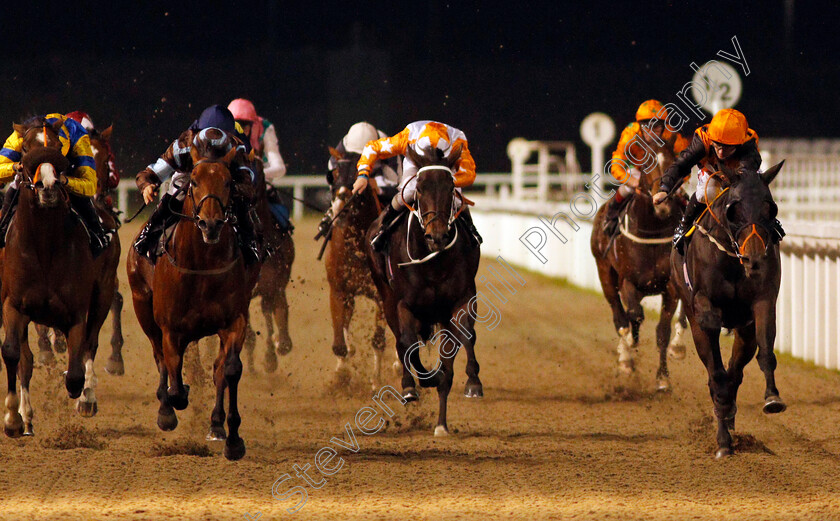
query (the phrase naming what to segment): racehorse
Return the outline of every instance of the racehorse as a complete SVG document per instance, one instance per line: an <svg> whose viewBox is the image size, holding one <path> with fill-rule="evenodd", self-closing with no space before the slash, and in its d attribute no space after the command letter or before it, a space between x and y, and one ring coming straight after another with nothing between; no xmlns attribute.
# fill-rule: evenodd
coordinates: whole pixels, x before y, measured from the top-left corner
<svg viewBox="0 0 840 521"><path fill-rule="evenodd" d="M651 195L656 192L665 169L674 161L673 143L676 137L676 133L669 141L654 149L658 159L644 165L639 185L620 220L619 235L612 237L603 229L607 205L602 206L595 216L590 244L591 252L595 258L603 293L612 310L614 326L619 336L618 350L620 371L626 375L635 372L634 352L639 340L639 329L645 315L640 302L644 296L662 295L662 304L660 318L656 332L659 361L657 376L657 391L668 391L671 387L667 365L668 352L676 358L685 358L685 348L681 337L686 326L684 316L677 321L675 337L669 346L672 319L678 304L676 288L670 284L670 254L673 232L680 219L684 206L681 201L674 199L655 207Z"/></svg>
<svg viewBox="0 0 840 521"><path fill-rule="evenodd" d="M217 334L221 342L219 354L214 363L214 380L216 388L216 403L211 416L211 426L207 439L211 441L225 440L224 456L230 460L238 460L245 455L245 445L239 434L241 419L238 409L238 385L242 371L240 355L246 335L251 294L259 273L259 263L246 267L230 221L232 214L232 183L230 165L237 151L234 147L222 158L207 158L193 145L191 152L194 163L180 219L164 247L164 255L155 266L132 248L129 253L127 271L137 317L152 345L161 378L157 392L160 403L157 424L163 431L174 430L178 422L175 411L187 408L189 387L184 385L182 378L183 357L188 344L205 336ZM228 434L225 433L224 389L229 397Z"/></svg>
<svg viewBox="0 0 840 521"><path fill-rule="evenodd" d="M334 209L335 219L329 232L325 258L325 267L330 289L330 305L333 329L333 339L332 350L337 358L336 374L344 368L347 359L355 351L348 349L348 331L355 307L356 296L363 296L372 300L376 305L372 343L374 358L374 370L371 380L373 391L380 387L385 338L385 322L381 299L374 284L365 255L365 235L367 230L380 213L381 205L376 194L376 188L371 184L365 191L349 200L353 184L358 174L356 166L360 155L350 152L343 154L330 146L330 154L335 158L337 166L332 175L331 194L338 203Z"/></svg>
<svg viewBox="0 0 840 521"><path fill-rule="evenodd" d="M417 376L422 387L437 387L439 399L439 412L435 436L448 435L446 414L448 396L452 385L454 357L461 345L466 347L468 380L465 389L467 397L480 397L483 393L474 347L475 342L476 294L475 278L480 258L480 248L468 239L468 232L457 218L459 214L455 209L454 198L461 195L454 189L453 170L460 157L461 147L456 146L447 159L439 149L426 149L422 156L410 147L406 156L418 167L415 205L396 227L385 253L375 252L370 245L384 213L372 224L367 233L366 249L374 280L384 305L385 318L396 339L396 350L403 369L402 381L403 397L406 401L418 400L413 374ZM425 369L419 357L420 341L441 344L440 360L437 367L430 372ZM441 328L432 336L435 326ZM460 211L467 207L463 200Z"/></svg>
<svg viewBox="0 0 840 521"><path fill-rule="evenodd" d="M110 219L119 227L119 214L113 210L113 206L109 193L115 187L119 180L114 163L110 143L112 131L112 125L100 132L94 129L89 132L89 136L97 173L97 191L94 202L98 212L103 219L107 219L106 214L110 215ZM121 313L123 305L123 297L118 289L114 292L114 298L110 309L112 321L111 354L106 362L105 371L113 375L124 375L124 366L121 351L123 344L123 340L121 324ZM60 332L56 332L51 343L48 327L36 323L35 327L38 334L39 356L39 363L48 364L54 361L53 347L58 352L62 353L66 351L66 340ZM112 236L112 241L120 241L117 233Z"/></svg>
<svg viewBox="0 0 840 521"><path fill-rule="evenodd" d="M778 210L768 187L782 167L783 161L763 173L748 170L740 173L725 172L709 181L714 184L719 179L730 186L719 193L714 199L706 201L709 206L694 226L693 239L687 246L684 257L675 250L671 256L672 277L684 302L697 352L709 375L708 382L717 420L718 459L732 454L732 439L728 429L734 429L737 393L743 378L743 369L757 352L758 364L765 377L765 400L763 411L768 414L779 413L786 409L775 383L776 358L774 354L776 327L776 305L781 279L780 248L772 238L772 226ZM728 369L723 368L719 339L722 326L734 330L734 339Z"/></svg>
<svg viewBox="0 0 840 521"><path fill-rule="evenodd" d="M116 270L120 254L120 243L114 240L96 259L92 257L87 232L79 218L72 212L66 190L59 181L61 174L69 169L71 163L61 154L58 132L62 124L60 120L50 126L40 119L24 125L15 125L15 129L23 138L22 172L17 210L10 225L2 269L2 288L0 292L6 336L2 350L8 384L4 429L7 436L33 435L33 412L29 392L33 366L33 356L28 344L27 328L30 321L57 329L67 337L69 355L65 383L70 398L80 398L75 407L82 416L94 416L98 409L95 394L96 379L94 361L98 346L98 334L108 312L117 285ZM16 378L20 375L20 399L16 392ZM104 226L114 225L106 220Z"/></svg>
<svg viewBox="0 0 840 521"><path fill-rule="evenodd" d="M256 211L263 228L264 243L273 252L262 264L257 284L252 292L252 298L259 298L268 333L266 337L267 349L264 359L264 366L267 372L272 373L277 369L277 354L286 355L292 350L292 342L289 332L288 314L289 310L286 289L291 277L291 271L295 256L294 244L290 230L281 229L270 210L267 196L265 179L261 167L258 167L256 186ZM253 370L254 366L253 357L256 341L256 337L250 326L245 346L249 367Z"/></svg>

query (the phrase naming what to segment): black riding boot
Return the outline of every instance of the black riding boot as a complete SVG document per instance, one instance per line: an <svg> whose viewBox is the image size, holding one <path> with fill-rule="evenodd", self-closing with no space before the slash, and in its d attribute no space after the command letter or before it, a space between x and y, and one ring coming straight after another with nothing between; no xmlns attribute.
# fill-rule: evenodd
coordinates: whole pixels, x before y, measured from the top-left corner
<svg viewBox="0 0 840 521"><path fill-rule="evenodd" d="M97 213L91 197L84 196L71 193L69 195L71 205L81 217L88 230L90 237L90 247L95 258L97 256L108 247L112 239L111 232L106 232L104 229Z"/></svg>
<svg viewBox="0 0 840 521"><path fill-rule="evenodd" d="M463 221L470 238L473 247L478 247L484 242L481 236L474 225L469 208L465 208L461 213L460 217Z"/></svg>
<svg viewBox="0 0 840 521"><path fill-rule="evenodd" d="M5 247L5 242L6 236L11 219L14 214L14 210L18 199L19 189L15 189L10 186L6 191L4 196L0 217L0 247Z"/></svg>
<svg viewBox="0 0 840 521"><path fill-rule="evenodd" d="M393 205L389 203L386 207L385 211L385 215L381 222L380 226L375 235L371 240L371 245L374 251L381 252L385 249L392 229L396 223L398 218L402 213L403 208L402 206L398 209L394 209Z"/></svg>
<svg viewBox="0 0 840 521"><path fill-rule="evenodd" d="M138 236L133 245L138 254L145 257L154 262L152 249L165 229L168 220L173 216L171 204L181 204L169 193L163 195L157 207Z"/></svg>
<svg viewBox="0 0 840 521"><path fill-rule="evenodd" d="M607 204L607 208L603 228L607 235L611 236L615 234L617 228L619 216L622 210L629 202L633 195L632 194L623 197L620 202L617 200L617 196L612 198Z"/></svg>
<svg viewBox="0 0 840 521"><path fill-rule="evenodd" d="M692 196L689 201L684 213L679 224L675 230L673 241L674 248L683 256L687 242L685 235L690 229L702 212L704 208L703 204L697 201L696 197Z"/></svg>
<svg viewBox="0 0 840 521"><path fill-rule="evenodd" d="M250 207L248 201L235 201L235 206L237 221L234 225L234 229L239 239L246 265L250 265L263 260L263 251L260 245L260 238L255 230L257 217L255 212Z"/></svg>

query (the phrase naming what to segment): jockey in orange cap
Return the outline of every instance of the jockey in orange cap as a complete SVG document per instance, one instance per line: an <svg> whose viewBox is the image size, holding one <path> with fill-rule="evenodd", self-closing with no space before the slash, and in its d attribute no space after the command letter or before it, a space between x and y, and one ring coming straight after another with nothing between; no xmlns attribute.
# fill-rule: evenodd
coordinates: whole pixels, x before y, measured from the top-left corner
<svg viewBox="0 0 840 521"><path fill-rule="evenodd" d="M663 176L659 191L654 197L654 203L659 204L671 193L675 191L690 174L691 168L696 165L700 166L697 188L688 205L674 236L674 246L680 253L684 252L684 236L702 212L705 203L711 203L719 192L719 184L709 181L712 175L724 167L739 172L745 170L758 171L762 161L757 144L759 139L757 133L748 126L745 116L739 111L732 109L723 109L717 112L710 123L697 129L690 144L667 170ZM777 219L773 228L775 241L780 241L785 234Z"/></svg>
<svg viewBox="0 0 840 521"><path fill-rule="evenodd" d="M368 179L377 160L386 159L400 154L404 155L410 146L420 155L424 154L423 150L440 149L446 157L454 149L460 147L461 151L460 158L453 173L456 190L471 185L475 179L475 163L468 148L466 136L461 130L439 122L424 120L408 124L404 130L392 137L384 137L367 143L357 165L358 177L353 187L353 193L361 193L368 185ZM371 242L375 251L383 251L390 230L405 206L403 203L410 205L415 202L418 167L406 156L403 162L403 171L398 193L393 197L390 205L386 205L386 214L379 229ZM481 243L481 238L474 226L469 212L467 208L461 214L476 245ZM453 204L458 202L457 197Z"/></svg>
<svg viewBox="0 0 840 521"><path fill-rule="evenodd" d="M614 197L608 204L604 227L609 236L614 234L617 226L619 214L629 201L639 183L641 172L633 163L631 159L647 157L645 151L641 149L640 140L645 144L651 144L657 139L668 141L674 133L667 129L665 124L668 114L659 101L651 99L644 102L640 105L636 113L636 121L628 125L622 132L616 149L613 153L610 169L611 174L622 184L618 189ZM674 152L678 155L688 144L688 140L678 133L674 143Z"/></svg>

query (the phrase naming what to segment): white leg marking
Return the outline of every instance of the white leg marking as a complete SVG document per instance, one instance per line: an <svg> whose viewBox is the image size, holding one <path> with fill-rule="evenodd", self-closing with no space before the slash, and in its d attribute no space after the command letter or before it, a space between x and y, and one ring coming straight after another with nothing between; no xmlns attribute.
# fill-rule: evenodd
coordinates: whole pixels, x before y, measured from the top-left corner
<svg viewBox="0 0 840 521"><path fill-rule="evenodd" d="M345 358L336 356L337 362L335 371L338 372L344 369L346 365Z"/></svg>
<svg viewBox="0 0 840 521"><path fill-rule="evenodd" d="M625 328L620 328L619 331L620 338L617 349L619 357L619 368L622 373L632 373L634 370L634 354L632 333L631 328L627 327Z"/></svg>
<svg viewBox="0 0 840 521"><path fill-rule="evenodd" d="M95 388L98 382L98 378L96 376L94 371L93 360L89 359L85 362L85 382L83 392L79 399L80 401L87 402L96 402L95 392Z"/></svg>
<svg viewBox="0 0 840 521"><path fill-rule="evenodd" d="M28 389L21 386L20 389L20 399L19 414L22 416L24 424L30 424L32 421L34 413L31 403L30 393Z"/></svg>
<svg viewBox="0 0 840 521"><path fill-rule="evenodd" d="M374 360L374 370L371 382L373 391L378 390L381 379L381 375L383 360L382 352L376 349L373 350Z"/></svg>
<svg viewBox="0 0 840 521"><path fill-rule="evenodd" d="M355 354L355 349L352 342L350 341L349 334L349 327L345 326L343 329L343 337L348 351L347 356L350 357Z"/></svg>
<svg viewBox="0 0 840 521"><path fill-rule="evenodd" d="M8 393L5 399L5 405L7 410L4 417L5 427L13 429L20 427L21 423L21 418L18 411L20 403L17 393Z"/></svg>

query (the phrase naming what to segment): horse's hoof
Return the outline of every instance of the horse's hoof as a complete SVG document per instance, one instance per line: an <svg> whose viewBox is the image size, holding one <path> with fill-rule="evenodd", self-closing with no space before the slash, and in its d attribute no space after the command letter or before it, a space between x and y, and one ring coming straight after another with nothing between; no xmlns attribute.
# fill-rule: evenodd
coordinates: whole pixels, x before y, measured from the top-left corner
<svg viewBox="0 0 840 521"><path fill-rule="evenodd" d="M716 453L715 457L717 458L715 459L723 459L734 454L731 448L719 448Z"/></svg>
<svg viewBox="0 0 840 521"><path fill-rule="evenodd" d="M65 353L67 350L67 345L66 340L63 335L56 335L56 336L53 342L53 348L56 353Z"/></svg>
<svg viewBox="0 0 840 521"><path fill-rule="evenodd" d="M92 417L96 415L98 411L98 407L97 402L86 402L81 400L77 401L76 408L78 413L83 417Z"/></svg>
<svg viewBox="0 0 840 521"><path fill-rule="evenodd" d="M169 414L165 414L159 412L157 420L157 424L160 429L164 431L171 431L175 429L178 424L178 420L176 414L173 412Z"/></svg>
<svg viewBox="0 0 840 521"><path fill-rule="evenodd" d="M211 426L210 430L206 436L206 441L226 441L227 437L224 427L215 427Z"/></svg>
<svg viewBox="0 0 840 521"><path fill-rule="evenodd" d="M670 392L672 389L670 381L668 377L657 378L657 386L656 388L657 392L664 393Z"/></svg>
<svg viewBox="0 0 840 521"><path fill-rule="evenodd" d="M628 375L633 374L635 370L633 360L627 361L619 361L619 371L621 374Z"/></svg>
<svg viewBox="0 0 840 521"><path fill-rule="evenodd" d="M292 348L292 342L290 338L281 341L279 340L275 341L274 346L277 353L282 356L286 356L291 352Z"/></svg>
<svg viewBox="0 0 840 521"><path fill-rule="evenodd" d="M786 405L779 396L775 395L771 395L766 398L763 410L764 414L775 414L780 413L786 410Z"/></svg>
<svg viewBox="0 0 840 521"><path fill-rule="evenodd" d="M124 375L124 365L123 361L121 357L117 359L109 357L106 363L105 367L105 371L110 375L119 376Z"/></svg>
<svg viewBox="0 0 840 521"><path fill-rule="evenodd" d="M7 413L5 418L4 427L4 432L7 437L16 438L23 435L24 429L22 417L18 413L14 412L15 413Z"/></svg>
<svg viewBox="0 0 840 521"><path fill-rule="evenodd" d="M468 382L465 386L464 395L468 398L483 398L483 387L481 383L473 384Z"/></svg>
<svg viewBox="0 0 840 521"><path fill-rule="evenodd" d="M56 360L54 353L49 350L44 351L39 351L39 363L43 366L51 366L55 364Z"/></svg>
<svg viewBox="0 0 840 521"><path fill-rule="evenodd" d="M446 426L441 425L437 425L434 431L434 436L437 437L445 437L449 436L449 432Z"/></svg>
<svg viewBox="0 0 840 521"><path fill-rule="evenodd" d="M681 360L685 359L686 355L686 349L685 345L680 344L676 345L669 345L667 350L668 356L675 360Z"/></svg>
<svg viewBox="0 0 840 521"><path fill-rule="evenodd" d="M403 399L407 402L414 402L419 400L419 396L417 391L415 387L403 388Z"/></svg>
<svg viewBox="0 0 840 521"><path fill-rule="evenodd" d="M349 356L349 352L346 345L337 344L332 346L332 350L334 355L338 357L345 358Z"/></svg>
<svg viewBox="0 0 840 521"><path fill-rule="evenodd" d="M244 441L240 438L237 437L236 439L228 438L224 448L224 454L225 458L231 461L235 461L243 458L246 452Z"/></svg>
<svg viewBox="0 0 840 521"><path fill-rule="evenodd" d="M264 368L267 373L273 373L277 371L278 365L277 358L272 350L268 350L265 355L264 360Z"/></svg>
<svg viewBox="0 0 840 521"><path fill-rule="evenodd" d="M30 436L34 436L34 432L33 425L31 422L24 424L24 427L23 436L28 437Z"/></svg>

